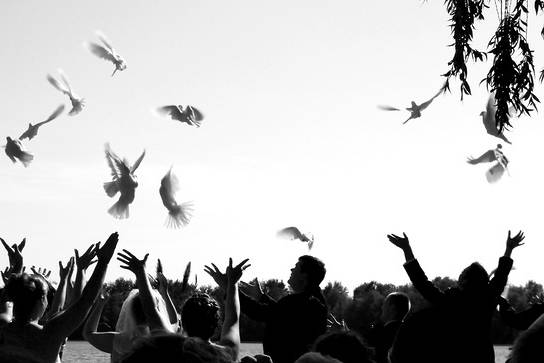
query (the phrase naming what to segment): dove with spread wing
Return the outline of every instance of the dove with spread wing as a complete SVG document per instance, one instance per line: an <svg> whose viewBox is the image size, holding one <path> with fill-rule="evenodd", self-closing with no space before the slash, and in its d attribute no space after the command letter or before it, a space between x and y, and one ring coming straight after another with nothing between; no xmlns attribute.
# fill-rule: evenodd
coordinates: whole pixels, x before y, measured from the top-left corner
<svg viewBox="0 0 544 363"><path fill-rule="evenodd" d="M421 117L421 112L429 106L440 94L444 92L446 85L443 85L437 93L433 97L426 101L418 105L413 101L411 102L411 106L406 108L407 111L410 111L410 115L408 119L402 123L405 124L412 119ZM382 110L389 111L401 111L401 109L394 107L386 105L379 105L378 108Z"/></svg>
<svg viewBox="0 0 544 363"><path fill-rule="evenodd" d="M493 92L489 96L486 106L486 110L481 112L479 116L482 116L482 122L485 128L487 133L492 136L496 137L504 141L509 144L512 144L505 136L502 131L500 133L497 127L495 117L497 109L495 98ZM509 113L514 111L513 110L509 110Z"/></svg>
<svg viewBox="0 0 544 363"><path fill-rule="evenodd" d="M166 226L172 228L179 228L188 224L192 216L193 204L190 202L180 204L176 201L175 196L176 193L179 188L179 182L176 176L172 172L171 168L162 179L159 191L163 204L169 212L167 221L166 222Z"/></svg>
<svg viewBox="0 0 544 363"><path fill-rule="evenodd" d="M308 243L308 249L311 250L313 246L314 242L314 236L310 234L304 234L296 227L287 227L277 232L277 236L283 238L294 240L296 239L302 241L300 242Z"/></svg>
<svg viewBox="0 0 544 363"><path fill-rule="evenodd" d="M204 118L203 114L196 108L188 104L184 109L182 105L168 105L160 107L156 110L160 115L170 117L171 119L179 121L183 123L187 123L188 125L193 126L200 127L202 122Z"/></svg>
<svg viewBox="0 0 544 363"><path fill-rule="evenodd" d="M145 150L132 166L129 163L126 159L119 158L111 149L109 144L105 144L105 153L108 164L111 170L112 178L112 182L104 182L104 190L109 197L114 197L117 193L121 194L118 200L107 212L114 217L120 219L124 219L129 217L129 205L134 201L135 195L135 190L138 185L137 179L134 173L137 169L145 156Z"/></svg>
<svg viewBox="0 0 544 363"><path fill-rule="evenodd" d="M34 125L31 123L29 123L28 128L24 133L19 136L19 140L23 140L24 138L28 138L28 140L32 140L37 134L38 133L38 129L43 125L52 121L55 119L64 111L65 107L64 105L61 105L57 107L57 108L47 119Z"/></svg>
<svg viewBox="0 0 544 363"><path fill-rule="evenodd" d="M112 62L116 66L111 76L113 77L116 72L125 70L127 68L126 64L124 60L116 51L111 44L107 39L103 33L96 31L96 35L102 44L91 42L86 44L90 52L96 56L102 59Z"/></svg>
<svg viewBox="0 0 544 363"><path fill-rule="evenodd" d="M486 178L489 183L494 183L498 181L503 175L505 171L508 172L507 166L509 162L508 160L502 151L502 145L498 143L497 148L488 150L478 158L469 157L467 161L470 164L474 165L482 163L492 162L496 161L486 173Z"/></svg>
<svg viewBox="0 0 544 363"><path fill-rule="evenodd" d="M27 152L22 145L21 141L17 139L13 139L10 137L6 137L7 142L5 146L5 153L14 164L18 159L26 168L31 163L34 157L31 153Z"/></svg>
<svg viewBox="0 0 544 363"><path fill-rule="evenodd" d="M84 108L85 104L85 99L78 97L72 89L66 76L63 71L59 69L60 81L48 74L47 77L48 82L55 88L64 94L68 96L72 105L72 109L67 113L71 116L78 114Z"/></svg>

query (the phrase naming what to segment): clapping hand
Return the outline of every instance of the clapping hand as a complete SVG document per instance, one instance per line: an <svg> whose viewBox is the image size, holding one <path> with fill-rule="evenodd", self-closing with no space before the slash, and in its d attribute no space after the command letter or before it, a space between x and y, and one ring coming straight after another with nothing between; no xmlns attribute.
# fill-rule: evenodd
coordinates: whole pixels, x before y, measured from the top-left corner
<svg viewBox="0 0 544 363"><path fill-rule="evenodd" d="M23 269L23 261L22 252L26 244L26 239L25 237L19 245L13 244L11 248L1 237L0 240L1 241L8 254L9 261L12 273L21 273Z"/></svg>

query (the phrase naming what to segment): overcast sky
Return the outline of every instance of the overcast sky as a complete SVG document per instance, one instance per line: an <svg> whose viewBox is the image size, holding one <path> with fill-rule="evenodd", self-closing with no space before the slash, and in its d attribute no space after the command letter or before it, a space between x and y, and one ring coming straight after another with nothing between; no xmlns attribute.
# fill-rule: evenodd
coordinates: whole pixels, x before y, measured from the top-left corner
<svg viewBox="0 0 544 363"><path fill-rule="evenodd" d="M440 87L453 52L447 14L442 1L272 1L54 1L2 1L0 16L0 95L3 117L0 127L0 137L21 135L29 122L38 123L68 99L49 85L44 77L62 67L76 92L86 99L87 107L77 116L64 115L40 129L38 136L22 143L36 157L28 169L0 156L0 236L12 243L26 237L25 263L57 270L57 262L118 230L121 238L118 249L125 248L140 256L150 252L150 270L159 256L169 278L181 278L185 264L190 260L201 284L212 283L201 267L212 261L224 267L230 255L237 261L248 256L253 264L244 277L287 278L298 256L308 253L305 243L276 239L277 229L293 225L316 236L311 254L323 259L327 268L326 281L339 280L350 288L369 280L406 284L402 252L387 242L386 234L407 232L419 260L429 276L457 276L464 266L477 259L490 271L504 250L508 229L526 231L526 245L515 250L511 283L542 279L543 177L540 115L513 120L514 130L507 134L514 144L504 146L511 173L492 186L484 179L487 166L466 164L467 156L478 156L499 142L485 133L479 114L484 109L488 94L481 82L491 62L469 66L469 80L474 93L460 102L458 82L452 82L453 93L438 97L420 118L402 125L409 112L380 112L378 103L404 108L428 100ZM106 142L121 156L133 162L145 148L147 154L136 174L140 183L128 220L115 220L106 211L116 201L107 197L101 185L110 178L103 150ZM178 231L164 227L167 214L158 194L161 179L172 165L181 183L178 200L194 202L195 212L190 225ZM104 31L129 67L112 78L113 65L91 55L82 44L96 39L95 30ZM200 129L155 116L149 110L165 104L192 104L206 116ZM489 8L476 32L475 47L484 50L498 21L494 8ZM544 63L539 19L530 19L530 41L535 51L535 65L539 71ZM132 276L113 259L106 279ZM7 255L1 254L0 263L7 264Z"/></svg>

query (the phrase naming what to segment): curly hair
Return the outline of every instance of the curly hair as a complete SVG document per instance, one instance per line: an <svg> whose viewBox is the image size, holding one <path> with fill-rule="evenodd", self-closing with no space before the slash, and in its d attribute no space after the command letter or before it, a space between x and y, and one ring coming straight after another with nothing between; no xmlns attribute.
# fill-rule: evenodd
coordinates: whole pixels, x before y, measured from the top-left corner
<svg viewBox="0 0 544 363"><path fill-rule="evenodd" d="M220 323L221 316L220 313L220 308L216 300L209 295L204 293L195 293L186 301L182 309L181 320L184 329L190 337L198 337L205 340L210 339L214 334Z"/></svg>
<svg viewBox="0 0 544 363"><path fill-rule="evenodd" d="M14 302L13 311L15 319L22 321L27 321L32 318L32 315L37 302L39 301L48 294L48 286L44 279L36 275L31 275L24 273L16 275L12 275L8 281L6 288L7 298Z"/></svg>

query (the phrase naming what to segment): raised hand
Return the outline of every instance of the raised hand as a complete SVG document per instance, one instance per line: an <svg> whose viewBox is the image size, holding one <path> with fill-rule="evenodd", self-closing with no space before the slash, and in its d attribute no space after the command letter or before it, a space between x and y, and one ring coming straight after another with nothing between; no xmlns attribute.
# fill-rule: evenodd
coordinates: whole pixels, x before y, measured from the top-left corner
<svg viewBox="0 0 544 363"><path fill-rule="evenodd" d="M218 269L216 265L212 263L211 266L212 264L213 270L210 266L206 265L205 266L204 271L210 275L218 285L221 289L225 290L227 286L227 275L223 273Z"/></svg>
<svg viewBox="0 0 544 363"><path fill-rule="evenodd" d="M9 261L12 273L18 273L22 272L23 266L23 261L22 252L26 244L26 239L25 237L19 245L13 244L11 248L1 237L0 240L1 241L8 254Z"/></svg>
<svg viewBox="0 0 544 363"><path fill-rule="evenodd" d="M241 282L240 285L242 292L249 296L258 301L261 297L264 294L260 283L256 277L253 284L249 283Z"/></svg>
<svg viewBox="0 0 544 363"><path fill-rule="evenodd" d="M48 269L44 268L43 269L40 267L36 270L35 266L33 266L32 265L31 270L34 274L43 276L44 278L48 280L51 274L51 270L46 270Z"/></svg>
<svg viewBox="0 0 544 363"><path fill-rule="evenodd" d="M520 231L513 237L511 237L511 232L509 229L508 233L507 244L507 248L512 250L517 247L522 245L525 243L521 243L524 239L524 232Z"/></svg>
<svg viewBox="0 0 544 363"><path fill-rule="evenodd" d="M250 259L246 259L237 265L233 267L232 262L232 258L229 258L229 264L226 270L226 272L227 282L231 284L235 284L238 282L242 275L244 270L251 266L251 264L246 265L246 264L249 260Z"/></svg>
<svg viewBox="0 0 544 363"><path fill-rule="evenodd" d="M134 274L138 276L138 274L143 272L145 277L145 267L147 259L150 254L146 254L144 258L140 260L134 255L126 249L123 249L123 252L119 252L118 255L117 260L124 264L119 267L126 269L133 272Z"/></svg>
<svg viewBox="0 0 544 363"><path fill-rule="evenodd" d="M337 320L335 316L331 313L330 312L327 318L327 327L329 330L336 331L349 331L349 329L347 325L344 320L343 318L341 322Z"/></svg>
<svg viewBox="0 0 544 363"><path fill-rule="evenodd" d="M71 257L66 265L67 266L63 266L62 261L59 261L59 276L60 280L66 279L70 279L71 274L72 275L74 264L74 257Z"/></svg>
<svg viewBox="0 0 544 363"><path fill-rule="evenodd" d="M0 271L0 275L3 281L4 285L6 285L12 273L10 267L7 267L3 270L5 271Z"/></svg>
<svg viewBox="0 0 544 363"><path fill-rule="evenodd" d="M100 242L96 244L96 255L99 262L103 263L108 264L111 259L113 255L118 242L118 233L114 231L109 237L102 248L100 248Z"/></svg>
<svg viewBox="0 0 544 363"><path fill-rule="evenodd" d="M398 247L403 250L410 247L409 243L409 239L403 231L403 237L398 236L394 234L390 234L386 236L392 244Z"/></svg>
<svg viewBox="0 0 544 363"><path fill-rule="evenodd" d="M80 257L78 250L74 248L75 257L75 261L76 265L79 270L84 271L91 265L97 262L97 260L93 260L97 253L97 245L92 244Z"/></svg>

